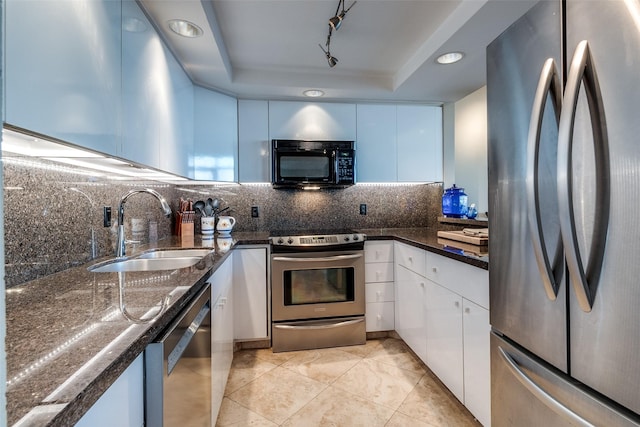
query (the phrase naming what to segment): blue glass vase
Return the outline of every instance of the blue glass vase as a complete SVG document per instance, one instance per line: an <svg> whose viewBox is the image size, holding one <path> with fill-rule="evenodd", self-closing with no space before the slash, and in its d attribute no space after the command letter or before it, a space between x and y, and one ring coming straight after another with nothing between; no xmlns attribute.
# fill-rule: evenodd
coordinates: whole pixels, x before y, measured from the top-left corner
<svg viewBox="0 0 640 427"><path fill-rule="evenodd" d="M464 191L464 188L458 188L455 184L450 188L446 189L442 197L442 211L444 216L455 218L462 218L466 216L468 208L467 205L468 199L467 195Z"/></svg>

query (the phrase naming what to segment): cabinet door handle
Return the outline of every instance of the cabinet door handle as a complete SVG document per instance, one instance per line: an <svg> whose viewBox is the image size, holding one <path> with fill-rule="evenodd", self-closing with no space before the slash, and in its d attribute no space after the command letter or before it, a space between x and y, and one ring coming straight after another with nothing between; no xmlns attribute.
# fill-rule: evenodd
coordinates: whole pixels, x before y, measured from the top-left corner
<svg viewBox="0 0 640 427"><path fill-rule="evenodd" d="M563 251L561 240L556 248L553 263L549 259L548 253L544 238L540 216L540 205L538 183L538 169L540 149L540 134L543 119L545 102L549 94L552 101L557 124L560 120L562 104L562 89L556 65L553 58L548 58L543 65L534 99L529 128L527 147L526 168L526 186L527 210L529 233L543 287L550 301L556 300L562 275L564 270Z"/></svg>
<svg viewBox="0 0 640 427"><path fill-rule="evenodd" d="M471 311L470 308L469 309L468 307L464 309L464 311L466 314L470 314Z"/></svg>
<svg viewBox="0 0 640 427"><path fill-rule="evenodd" d="M425 283L424 282L420 282L420 287L424 288L425 287Z"/></svg>
<svg viewBox="0 0 640 427"><path fill-rule="evenodd" d="M456 302L455 300L454 305L456 308L460 307L460 304L457 300Z"/></svg>
<svg viewBox="0 0 640 427"><path fill-rule="evenodd" d="M382 320L382 315L379 314L376 316L378 321Z"/></svg>
<svg viewBox="0 0 640 427"><path fill-rule="evenodd" d="M409 256L408 259L409 262L413 262L413 260L412 256Z"/></svg>
<svg viewBox="0 0 640 427"><path fill-rule="evenodd" d="M580 307L584 312L591 312L602 268L608 229L610 206L610 178L609 147L603 103L598 80L588 42L584 40L578 44L571 62L565 92L565 107L561 113L558 138L557 179L560 225L567 266L570 273L570 279ZM584 266L579 246L573 202L572 163L572 144L576 110L581 84L583 82L589 109L595 157L595 204L596 208L588 260Z"/></svg>
<svg viewBox="0 0 640 427"><path fill-rule="evenodd" d="M438 272L438 268L436 267L432 267L432 271L433 273L437 273Z"/></svg>

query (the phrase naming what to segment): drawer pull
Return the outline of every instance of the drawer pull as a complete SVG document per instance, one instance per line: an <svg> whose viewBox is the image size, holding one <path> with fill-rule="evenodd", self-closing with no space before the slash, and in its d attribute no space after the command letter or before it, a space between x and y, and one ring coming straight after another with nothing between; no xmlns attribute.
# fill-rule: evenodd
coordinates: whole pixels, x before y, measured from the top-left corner
<svg viewBox="0 0 640 427"><path fill-rule="evenodd" d="M432 267L432 269L433 273L437 273L438 272L438 268L436 267Z"/></svg>

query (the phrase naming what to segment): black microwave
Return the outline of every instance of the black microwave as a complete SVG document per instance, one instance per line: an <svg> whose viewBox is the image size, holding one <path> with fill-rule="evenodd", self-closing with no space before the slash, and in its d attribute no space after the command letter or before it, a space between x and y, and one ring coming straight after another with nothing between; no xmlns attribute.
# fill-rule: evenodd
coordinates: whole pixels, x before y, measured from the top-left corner
<svg viewBox="0 0 640 427"><path fill-rule="evenodd" d="M355 184L355 145L353 141L318 141L273 139L272 144L272 185L277 188L320 188L343 187Z"/></svg>

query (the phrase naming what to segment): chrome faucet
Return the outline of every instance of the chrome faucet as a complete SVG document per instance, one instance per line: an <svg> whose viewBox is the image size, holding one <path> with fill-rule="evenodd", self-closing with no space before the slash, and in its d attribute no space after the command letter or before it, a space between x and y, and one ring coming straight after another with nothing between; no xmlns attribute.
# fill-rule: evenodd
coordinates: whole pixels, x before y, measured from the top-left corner
<svg viewBox="0 0 640 427"><path fill-rule="evenodd" d="M126 202L132 195L140 193L149 193L158 199L162 206L165 215L169 217L172 212L165 198L153 189L138 189L134 190L131 190L122 197L119 204L118 213L118 231L117 238L116 257L125 257L124 214L124 205Z"/></svg>

